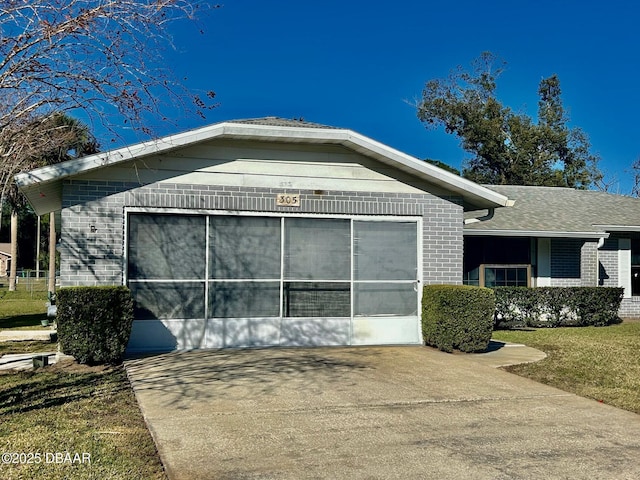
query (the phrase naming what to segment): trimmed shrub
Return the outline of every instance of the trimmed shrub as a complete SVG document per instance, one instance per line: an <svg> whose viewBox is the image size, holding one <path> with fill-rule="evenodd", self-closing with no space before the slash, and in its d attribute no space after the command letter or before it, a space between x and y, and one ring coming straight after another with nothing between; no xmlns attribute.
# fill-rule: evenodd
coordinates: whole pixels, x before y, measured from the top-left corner
<svg viewBox="0 0 640 480"><path fill-rule="evenodd" d="M614 323L618 320L618 312L623 296L623 288L597 287L541 287L537 288L517 287L498 287L494 289L496 297L496 327L529 326L545 326L549 327L568 326L605 326Z"/></svg>
<svg viewBox="0 0 640 480"><path fill-rule="evenodd" d="M422 324L423 336L425 343L446 352L450 352L455 349L465 352L473 352L484 351L488 346L493 329L495 306L495 296L491 289L478 287L457 285L426 285L423 290L423 307Z"/></svg>
<svg viewBox="0 0 640 480"><path fill-rule="evenodd" d="M600 287L575 287L573 294L573 307L576 313L579 326L605 326L619 322L618 312L623 298L624 288Z"/></svg>
<svg viewBox="0 0 640 480"><path fill-rule="evenodd" d="M525 287L497 287L494 289L496 306L495 323L496 326L507 327L530 326L537 321L540 315L539 295L533 289Z"/></svg>
<svg viewBox="0 0 640 480"><path fill-rule="evenodd" d="M121 286L110 286L106 287L73 287L59 289L57 296L57 332L62 352L71 355L80 363L87 364L112 364L121 362L130 336L133 319L133 301L129 288Z"/></svg>

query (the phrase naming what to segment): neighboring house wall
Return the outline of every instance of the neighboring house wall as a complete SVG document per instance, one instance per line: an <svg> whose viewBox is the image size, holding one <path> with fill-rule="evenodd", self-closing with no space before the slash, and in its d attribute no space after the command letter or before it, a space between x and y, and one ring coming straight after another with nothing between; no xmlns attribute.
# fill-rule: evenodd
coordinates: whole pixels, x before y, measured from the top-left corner
<svg viewBox="0 0 640 480"><path fill-rule="evenodd" d="M581 286L597 286L598 282L598 250L597 246L599 241L590 239L584 241L581 248Z"/></svg>
<svg viewBox="0 0 640 480"><path fill-rule="evenodd" d="M60 241L61 263L60 281L62 286L123 284L124 263L124 207L171 208L189 210L231 210L235 211L339 214L421 216L423 220L423 283L461 284L462 280L462 227L463 223L461 199L454 197L440 197L426 193L396 193L313 191L250 187L156 183L144 186L132 182L73 180L66 180L63 187L62 236ZM301 207L275 207L275 194L286 193L302 194Z"/></svg>
<svg viewBox="0 0 640 480"><path fill-rule="evenodd" d="M629 244L630 240L630 234L612 233L598 253L599 262L600 278L599 285L607 287L613 287L624 286L628 288L629 281L626 277L631 275L630 265L626 265L630 262L630 254L626 248ZM620 310L620 316L625 317L640 317L640 296L631 296L628 291L623 299Z"/></svg>
<svg viewBox="0 0 640 480"><path fill-rule="evenodd" d="M612 234L610 237L605 240L603 247L598 250L599 270L599 285L607 287L618 287L618 238Z"/></svg>
<svg viewBox="0 0 640 480"><path fill-rule="evenodd" d="M581 260L581 250L584 241L580 239L564 238L552 238L550 244L550 286L557 287L578 286L582 285L581 273L582 269Z"/></svg>
<svg viewBox="0 0 640 480"><path fill-rule="evenodd" d="M0 277L7 276L8 276L8 272L10 265L10 256L0 252Z"/></svg>

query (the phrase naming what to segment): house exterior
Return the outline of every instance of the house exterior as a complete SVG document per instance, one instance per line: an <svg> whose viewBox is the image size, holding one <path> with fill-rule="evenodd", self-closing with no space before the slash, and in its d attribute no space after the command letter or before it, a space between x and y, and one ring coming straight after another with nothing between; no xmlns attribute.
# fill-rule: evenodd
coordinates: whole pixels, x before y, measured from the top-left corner
<svg viewBox="0 0 640 480"><path fill-rule="evenodd" d="M12 256L11 253L11 243L0 243L0 277L8 277L9 275L10 264Z"/></svg>
<svg viewBox="0 0 640 480"><path fill-rule="evenodd" d="M624 298L619 312L622 317L640 317L640 199L601 192L552 187L508 186L488 186L493 190L513 200L512 208L465 211L463 280L465 284L487 286L601 286L624 287Z"/></svg>
<svg viewBox="0 0 640 480"><path fill-rule="evenodd" d="M225 122L161 139L38 169L15 178L38 215L61 209L61 286L90 285L128 285L137 305L129 350L135 351L278 345L421 344L421 285L435 283L462 284L464 212L510 206L508 196L459 177L350 130L329 127L307 122L270 117Z"/></svg>

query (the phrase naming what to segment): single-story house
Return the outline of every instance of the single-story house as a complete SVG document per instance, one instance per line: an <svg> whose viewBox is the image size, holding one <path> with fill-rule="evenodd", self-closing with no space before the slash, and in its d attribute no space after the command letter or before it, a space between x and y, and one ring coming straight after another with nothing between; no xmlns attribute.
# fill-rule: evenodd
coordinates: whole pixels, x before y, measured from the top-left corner
<svg viewBox="0 0 640 480"><path fill-rule="evenodd" d="M9 272L10 268L12 255L11 252L11 243L0 243L0 277L9 276Z"/></svg>
<svg viewBox="0 0 640 480"><path fill-rule="evenodd" d="M640 199L602 192L551 187L511 186L487 186L514 201L512 208L486 209L465 212L464 231L464 261L463 272L465 284L485 286L603 286L624 287L624 298L619 312L622 317L640 317Z"/></svg>
<svg viewBox="0 0 640 480"><path fill-rule="evenodd" d="M171 136L35 170L15 177L37 214L61 210L60 285L128 285L136 302L135 318L129 349L133 351L237 346L304 345L421 344L420 320L422 284L462 284L464 211L494 211L511 204L508 195L467 180L352 131L301 121L271 117L225 122Z"/></svg>

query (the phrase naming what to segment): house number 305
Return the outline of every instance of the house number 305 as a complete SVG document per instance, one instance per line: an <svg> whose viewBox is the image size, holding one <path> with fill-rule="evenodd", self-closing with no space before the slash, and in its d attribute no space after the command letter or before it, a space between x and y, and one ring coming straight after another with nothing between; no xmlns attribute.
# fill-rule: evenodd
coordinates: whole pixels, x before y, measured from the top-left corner
<svg viewBox="0 0 640 480"><path fill-rule="evenodd" d="M296 207L300 206L300 196L297 194L276 194L276 206L283 206Z"/></svg>

